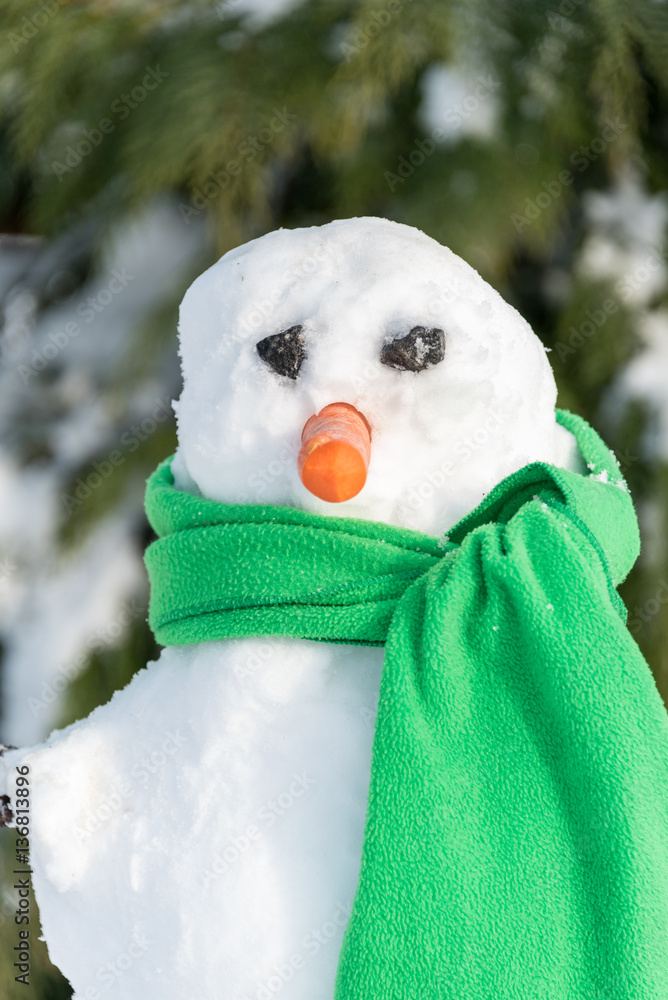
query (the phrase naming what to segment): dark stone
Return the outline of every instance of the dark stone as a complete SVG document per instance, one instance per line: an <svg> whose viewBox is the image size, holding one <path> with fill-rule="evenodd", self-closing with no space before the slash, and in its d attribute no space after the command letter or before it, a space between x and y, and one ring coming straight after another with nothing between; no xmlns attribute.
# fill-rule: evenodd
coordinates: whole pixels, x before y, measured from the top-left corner
<svg viewBox="0 0 668 1000"><path fill-rule="evenodd" d="M295 380L306 356L304 344L301 336L302 326L298 325L290 328L282 333L271 335L258 342L256 346L258 353L263 361L271 367L277 374Z"/></svg>
<svg viewBox="0 0 668 1000"><path fill-rule="evenodd" d="M0 827L4 827L13 820L13 814L10 805L10 798L6 794L0 795Z"/></svg>
<svg viewBox="0 0 668 1000"><path fill-rule="evenodd" d="M445 335L443 330L438 328L428 329L419 326L413 328L408 334L384 345L380 357L381 363L397 369L414 372L418 372L435 365L442 361L445 355Z"/></svg>

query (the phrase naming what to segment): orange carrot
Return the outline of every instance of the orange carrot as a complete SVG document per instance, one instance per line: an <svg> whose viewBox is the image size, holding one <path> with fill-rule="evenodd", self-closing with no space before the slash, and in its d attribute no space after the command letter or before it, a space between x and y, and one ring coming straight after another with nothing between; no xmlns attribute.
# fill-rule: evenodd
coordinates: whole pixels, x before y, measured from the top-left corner
<svg viewBox="0 0 668 1000"><path fill-rule="evenodd" d="M371 431L366 418L351 404L339 402L328 405L307 420L302 433L302 445L298 458L298 470L302 482L307 489L319 498L333 503L348 500L360 492L366 482L370 453Z"/></svg>

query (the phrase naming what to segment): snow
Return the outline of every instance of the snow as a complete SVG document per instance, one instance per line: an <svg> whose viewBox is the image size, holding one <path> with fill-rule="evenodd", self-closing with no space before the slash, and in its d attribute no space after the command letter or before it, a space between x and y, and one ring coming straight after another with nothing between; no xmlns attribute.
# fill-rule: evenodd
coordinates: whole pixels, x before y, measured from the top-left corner
<svg viewBox="0 0 668 1000"><path fill-rule="evenodd" d="M304 0L216 0L214 7L217 15L221 20L242 15L248 19L249 26L253 28L263 27L267 24L284 16L301 4Z"/></svg>
<svg viewBox="0 0 668 1000"><path fill-rule="evenodd" d="M67 554L58 554L57 532L64 512L62 496L77 471L89 460L117 447L120 434L128 425L152 412L159 397L167 408L171 403L153 372L130 389L123 407L111 405L106 391L111 371L123 362L123 353L137 327L202 250L202 226L183 227L177 208L167 202L156 202L130 221L122 219L111 233L95 273L76 293L57 297L43 310L38 306L49 288L53 291L53 267L61 283L73 272L83 235L79 230L56 245L7 238L0 245L0 292L4 293L0 375L0 421L17 436L38 432L44 435L46 456L26 464L21 450L8 434L0 446L0 633L4 650L2 677L3 742L27 745L45 737L58 719L66 679L74 677L96 644L117 641L116 625L127 618L127 609L145 590L145 574L136 538L140 502L122 507L95 528L87 540Z"/></svg>
<svg viewBox="0 0 668 1000"><path fill-rule="evenodd" d="M69 682L81 673L92 650L115 642L131 619L146 616L146 606L127 596L143 592L143 571L134 542L121 519L104 522L75 558L63 559L47 567L33 578L8 631L6 655L10 668L6 673L3 695L5 712L4 739L13 744L35 741L51 729L58 719L59 697ZM32 627L35 621L41 622L39 630Z"/></svg>
<svg viewBox="0 0 668 1000"><path fill-rule="evenodd" d="M631 360L621 374L617 387L618 393L624 398L636 398L650 405L652 418L645 444L648 453L668 461L668 309L656 309L638 320L638 331L642 347L637 356Z"/></svg>
<svg viewBox="0 0 668 1000"><path fill-rule="evenodd" d="M72 983L77 1000L175 1000L192 996L239 1000L331 1000L339 950L358 875L383 649L280 639L250 639L168 649L89 718L51 735L46 744L0 757L0 787L13 792L13 766L26 761L31 769L34 886L50 956ZM357 219L304 230L279 230L228 253L192 284L181 306L179 338L185 386L177 406L180 449L174 466L177 485L219 500L289 504L308 510L405 524L440 536L504 477L534 459L569 464L573 441L554 421L555 385L545 351L524 320L464 262L419 231L380 219ZM333 506L303 488L295 468L302 427L311 414L334 401L350 402L365 415L373 431L367 484L354 499ZM445 360L419 373L380 365L382 346L418 326L445 330ZM277 374L261 360L255 346L259 339L300 324L307 356L295 381Z"/></svg>
<svg viewBox="0 0 668 1000"><path fill-rule="evenodd" d="M637 176L626 174L610 192L588 192L584 197L584 207L590 230L583 246L577 266L582 276L592 281L612 281L617 298L625 305L637 308L647 306L667 287L668 275L665 259L664 235L668 212L668 199L665 194L648 196Z"/></svg>
<svg viewBox="0 0 668 1000"><path fill-rule="evenodd" d="M418 114L423 125L437 142L454 144L466 137L488 142L496 135L501 111L499 100L496 94L499 85L494 77L457 66L441 63L432 63L424 74L421 81L422 99Z"/></svg>
<svg viewBox="0 0 668 1000"><path fill-rule="evenodd" d="M615 186L606 192L590 192L585 199L586 212L590 231L583 245L578 263L579 274L592 281L611 281L616 300L627 309L640 343L640 351L620 372L606 398L605 407L609 416L621 415L630 399L649 404L650 424L644 443L646 454L653 458L668 460L668 395L665 390L668 374L668 311L658 303L668 286L666 227L668 220L668 196L664 193L650 195L637 171L622 176Z"/></svg>
<svg viewBox="0 0 668 1000"><path fill-rule="evenodd" d="M608 483L609 479L607 470L602 470L601 472L596 474L592 473L589 478L593 480L598 481L604 483Z"/></svg>

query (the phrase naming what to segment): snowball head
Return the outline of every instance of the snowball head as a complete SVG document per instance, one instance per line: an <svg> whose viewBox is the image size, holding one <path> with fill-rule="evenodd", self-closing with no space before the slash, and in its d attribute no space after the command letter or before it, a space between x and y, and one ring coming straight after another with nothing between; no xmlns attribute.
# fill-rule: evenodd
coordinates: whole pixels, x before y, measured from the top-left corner
<svg viewBox="0 0 668 1000"><path fill-rule="evenodd" d="M440 535L471 510L496 483L532 460L563 463L566 433L555 422L556 387L545 350L525 320L463 260L415 228L376 217L339 220L320 227L275 231L228 252L189 287L181 306L179 327L184 389L176 405L179 443L173 466L176 486L224 502L289 505L317 513L372 519ZM372 426L371 456L366 484L356 497L338 504L318 499L301 484L296 464L305 420L334 401L354 404ZM418 327L445 332L444 360L420 371L403 370L380 362L383 346ZM305 355L296 379L277 372L258 354L257 342L299 326Z"/></svg>

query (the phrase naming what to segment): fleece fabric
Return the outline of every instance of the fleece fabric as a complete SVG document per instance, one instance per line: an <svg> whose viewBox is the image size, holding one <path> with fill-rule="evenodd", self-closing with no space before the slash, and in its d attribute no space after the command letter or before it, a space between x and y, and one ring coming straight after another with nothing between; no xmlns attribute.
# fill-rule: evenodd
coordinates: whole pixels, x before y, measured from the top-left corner
<svg viewBox="0 0 668 1000"><path fill-rule="evenodd" d="M223 504L175 491L168 460L148 480L147 513L158 537L146 554L152 589L149 619L159 642L174 645L250 635L288 635L327 641L385 644L361 868L355 899L339 960L335 1000L665 1000L668 996L668 718L647 665L625 626L625 609L615 590L639 554L638 526L632 502L613 455L589 425L576 416L558 410L558 422L574 433L589 471L582 475L537 462L504 480L442 540L378 523L315 515L289 508Z"/></svg>

